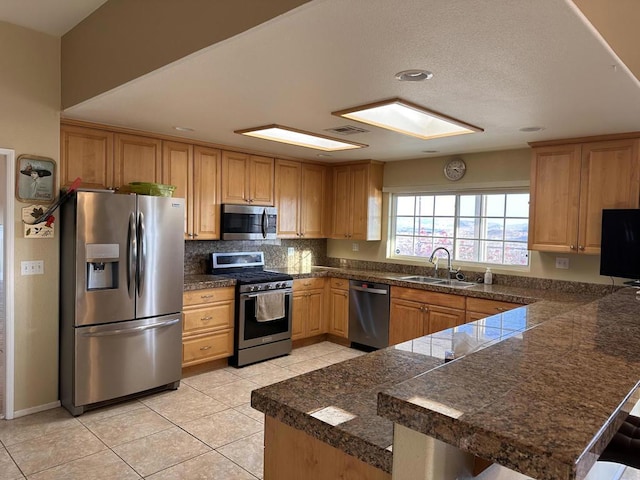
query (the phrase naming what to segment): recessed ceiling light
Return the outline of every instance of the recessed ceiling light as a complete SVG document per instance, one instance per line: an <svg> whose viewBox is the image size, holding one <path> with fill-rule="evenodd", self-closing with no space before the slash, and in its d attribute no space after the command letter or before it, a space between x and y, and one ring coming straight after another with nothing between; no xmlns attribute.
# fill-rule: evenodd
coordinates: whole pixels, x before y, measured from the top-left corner
<svg viewBox="0 0 640 480"><path fill-rule="evenodd" d="M531 127L525 127L518 129L522 132L537 132L545 129L542 127L533 126Z"/></svg>
<svg viewBox="0 0 640 480"><path fill-rule="evenodd" d="M177 130L175 131L186 132L193 132L194 130L193 128L178 126L174 126L173 129Z"/></svg>
<svg viewBox="0 0 640 480"><path fill-rule="evenodd" d="M335 112L332 114L420 138L425 140L477 132L482 132L483 129L452 118L398 98L387 100Z"/></svg>
<svg viewBox="0 0 640 480"><path fill-rule="evenodd" d="M352 142L348 142L317 134L300 130L273 124L249 129L237 130L234 133L242 134L248 136L279 142L287 144L327 151L336 151L363 148L369 145Z"/></svg>
<svg viewBox="0 0 640 480"><path fill-rule="evenodd" d="M417 69L411 69L396 73L395 78L400 81L406 81L415 82L420 81L429 80L433 77L433 73L429 71L425 70Z"/></svg>

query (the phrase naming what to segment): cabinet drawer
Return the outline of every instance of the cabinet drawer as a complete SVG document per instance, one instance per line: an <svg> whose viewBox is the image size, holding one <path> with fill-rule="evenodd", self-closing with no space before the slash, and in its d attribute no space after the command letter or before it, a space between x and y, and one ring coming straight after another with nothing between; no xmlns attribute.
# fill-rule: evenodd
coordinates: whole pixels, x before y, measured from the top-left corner
<svg viewBox="0 0 640 480"><path fill-rule="evenodd" d="M294 280L293 285L293 290L298 290L319 289L324 288L325 282L325 277L320 277L318 278L310 278L300 279Z"/></svg>
<svg viewBox="0 0 640 480"><path fill-rule="evenodd" d="M200 290L186 291L183 295L183 305L184 307L226 300L233 300L235 297L235 287L222 287L220 288L204 289Z"/></svg>
<svg viewBox="0 0 640 480"><path fill-rule="evenodd" d="M204 335L194 337L183 340L183 356L182 361L185 366L230 356L233 354L233 330L225 330L225 331Z"/></svg>
<svg viewBox="0 0 640 480"><path fill-rule="evenodd" d="M470 297L467 297L466 309L470 312L475 312L486 313L492 315L516 308L522 306L521 304L486 299L482 299Z"/></svg>
<svg viewBox="0 0 640 480"><path fill-rule="evenodd" d="M186 334L205 330L216 330L224 328L231 328L233 325L234 305L232 301L220 302L218 304L196 309L192 309L186 310L183 314L183 330Z"/></svg>
<svg viewBox="0 0 640 480"><path fill-rule="evenodd" d="M391 297L414 301L426 304L458 309L465 310L465 296L433 292L424 290L401 287L391 287Z"/></svg>
<svg viewBox="0 0 640 480"><path fill-rule="evenodd" d="M348 290L349 288L349 280L345 279L335 278L331 278L330 281L330 287L333 289Z"/></svg>

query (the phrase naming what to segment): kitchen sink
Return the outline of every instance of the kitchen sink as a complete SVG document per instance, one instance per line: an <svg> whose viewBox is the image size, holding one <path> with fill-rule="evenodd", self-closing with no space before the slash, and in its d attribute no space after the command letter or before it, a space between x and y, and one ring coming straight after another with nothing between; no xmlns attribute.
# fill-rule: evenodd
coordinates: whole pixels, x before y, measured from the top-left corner
<svg viewBox="0 0 640 480"><path fill-rule="evenodd" d="M447 280L432 277L424 276L409 276L407 277L402 277L401 280L404 280L414 282L434 284L438 284L443 282Z"/></svg>
<svg viewBox="0 0 640 480"><path fill-rule="evenodd" d="M459 288L466 288L477 285L476 283L468 282L455 279L446 279L424 276L408 276L400 278L403 280L413 282L430 284L447 286Z"/></svg>

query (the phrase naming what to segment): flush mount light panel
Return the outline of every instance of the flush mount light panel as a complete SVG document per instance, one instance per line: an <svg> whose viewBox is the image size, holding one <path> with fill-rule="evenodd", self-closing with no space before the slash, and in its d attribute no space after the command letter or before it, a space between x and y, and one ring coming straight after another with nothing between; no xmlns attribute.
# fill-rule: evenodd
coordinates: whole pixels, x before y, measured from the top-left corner
<svg viewBox="0 0 640 480"><path fill-rule="evenodd" d="M335 151L355 149L367 147L368 145L344 141L321 135L316 134L278 125L268 125L264 126L241 130L236 130L235 133L258 138L309 148L325 151Z"/></svg>
<svg viewBox="0 0 640 480"><path fill-rule="evenodd" d="M398 98L396 98L339 111L333 112L333 115L339 116L427 140L437 138L484 131L483 129L452 118Z"/></svg>

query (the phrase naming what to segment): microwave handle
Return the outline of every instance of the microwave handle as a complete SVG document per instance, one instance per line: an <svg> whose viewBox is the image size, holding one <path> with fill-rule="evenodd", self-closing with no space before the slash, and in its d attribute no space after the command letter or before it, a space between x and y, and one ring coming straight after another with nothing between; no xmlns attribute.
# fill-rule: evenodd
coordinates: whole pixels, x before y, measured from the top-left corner
<svg viewBox="0 0 640 480"><path fill-rule="evenodd" d="M265 207L262 214L262 232L263 238L265 238L266 240L267 235L268 225L268 221L267 210Z"/></svg>

